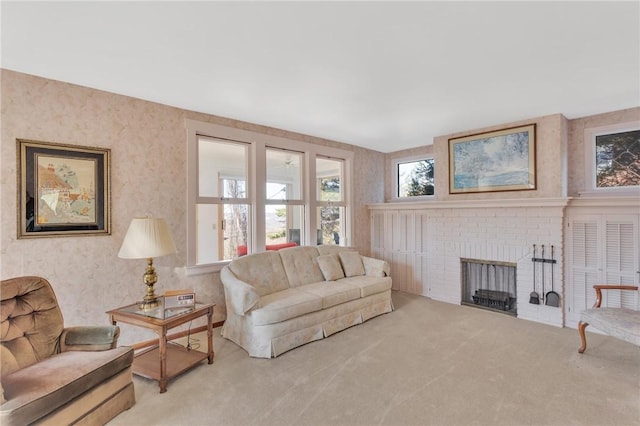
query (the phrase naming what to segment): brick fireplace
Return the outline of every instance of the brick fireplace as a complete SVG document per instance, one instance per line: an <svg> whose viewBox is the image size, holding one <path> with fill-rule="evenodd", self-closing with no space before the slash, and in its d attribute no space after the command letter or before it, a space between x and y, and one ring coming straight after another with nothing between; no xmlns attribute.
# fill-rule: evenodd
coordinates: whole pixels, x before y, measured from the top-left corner
<svg viewBox="0 0 640 426"><path fill-rule="evenodd" d="M383 204L370 206L372 229L372 255L387 260L391 265L395 289L423 295L433 299L458 304L463 303L461 259L480 259L513 265L516 270L515 310L516 317L562 327L563 321L564 285L562 259L563 254L564 210L568 201L565 197L549 199L517 199L470 201L448 201L438 202ZM534 262L532 248L535 243L539 248L542 244L555 246L558 263L553 272L556 292L560 294L560 307L529 304L529 296L533 289ZM547 286L551 281L551 268L545 270ZM542 279L538 268L537 290L540 294Z"/></svg>

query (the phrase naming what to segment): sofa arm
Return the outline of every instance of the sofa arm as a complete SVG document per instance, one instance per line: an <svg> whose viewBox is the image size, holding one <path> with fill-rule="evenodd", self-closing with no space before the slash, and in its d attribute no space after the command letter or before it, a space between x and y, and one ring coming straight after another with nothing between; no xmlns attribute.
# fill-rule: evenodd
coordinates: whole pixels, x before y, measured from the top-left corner
<svg viewBox="0 0 640 426"><path fill-rule="evenodd" d="M221 271L221 280L224 287L225 295L225 300L227 304L227 310L231 309L231 311L238 315L243 315L256 305L258 303L260 296L256 291L254 287L247 283L239 279L231 272L229 268L225 266Z"/></svg>
<svg viewBox="0 0 640 426"><path fill-rule="evenodd" d="M116 347L117 342L120 332L119 326L85 326L65 328L60 339L61 352L72 351L100 351L112 349Z"/></svg>
<svg viewBox="0 0 640 426"><path fill-rule="evenodd" d="M365 270L365 274L369 276L374 276L381 277L390 276L390 267L387 261L364 256L361 255Z"/></svg>

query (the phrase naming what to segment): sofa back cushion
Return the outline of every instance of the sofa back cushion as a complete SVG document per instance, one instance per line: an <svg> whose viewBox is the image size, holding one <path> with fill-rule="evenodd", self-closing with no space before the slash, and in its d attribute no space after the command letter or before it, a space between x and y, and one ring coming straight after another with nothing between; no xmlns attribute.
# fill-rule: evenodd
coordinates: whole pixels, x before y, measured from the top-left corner
<svg viewBox="0 0 640 426"><path fill-rule="evenodd" d="M265 252L257 253L235 259L228 266L235 276L239 279L254 287L259 295L262 296L290 288L289 284L281 258L277 251L267 251Z"/></svg>
<svg viewBox="0 0 640 426"><path fill-rule="evenodd" d="M282 263L287 275L290 287L296 287L307 284L324 281L324 277L317 262L318 251L315 247L307 246L301 246L299 247L289 248L278 251L282 259Z"/></svg>
<svg viewBox="0 0 640 426"><path fill-rule="evenodd" d="M355 251L355 249L353 248L343 246L333 245L321 245L316 247L318 251L319 255L338 255L340 252L345 251Z"/></svg>
<svg viewBox="0 0 640 426"><path fill-rule="evenodd" d="M58 305L56 297L48 281L39 277L28 276L4 280L1 282L0 303L0 378L47 358L60 351L59 339L63 329L63 317Z"/></svg>
<svg viewBox="0 0 640 426"><path fill-rule="evenodd" d="M365 270L362 258L358 252L347 251L339 252L339 257L346 277L351 277L356 276L365 275Z"/></svg>
<svg viewBox="0 0 640 426"><path fill-rule="evenodd" d="M345 278L344 272L341 265L340 261L337 255L321 255L316 258L319 266L324 277L326 281L335 281L339 279Z"/></svg>

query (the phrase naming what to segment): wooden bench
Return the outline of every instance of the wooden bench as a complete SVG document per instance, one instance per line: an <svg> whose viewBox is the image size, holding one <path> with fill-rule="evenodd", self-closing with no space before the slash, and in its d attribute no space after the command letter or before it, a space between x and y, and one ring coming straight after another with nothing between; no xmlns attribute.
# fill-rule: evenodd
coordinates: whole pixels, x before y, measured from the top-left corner
<svg viewBox="0 0 640 426"><path fill-rule="evenodd" d="M640 346L640 311L624 308L601 307L603 290L638 290L638 286L618 285L595 285L594 288L596 292L596 302L593 308L585 310L581 313L578 329L581 339L582 345L578 350L579 353L583 353L587 347L585 332L586 327L590 325L612 336L631 343Z"/></svg>

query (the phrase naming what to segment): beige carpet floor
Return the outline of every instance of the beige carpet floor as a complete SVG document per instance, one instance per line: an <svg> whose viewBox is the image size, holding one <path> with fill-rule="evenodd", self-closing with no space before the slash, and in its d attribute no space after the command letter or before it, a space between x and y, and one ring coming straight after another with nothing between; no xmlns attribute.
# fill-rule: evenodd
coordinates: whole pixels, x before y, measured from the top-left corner
<svg viewBox="0 0 640 426"><path fill-rule="evenodd" d="M433 301L423 297L394 292L395 311L329 337L293 350L271 360L250 358L240 347L220 337L219 328L214 335L215 362L211 365L203 364L169 382L168 392L159 395L157 382L135 376L137 405L112 420L112 425L640 425L640 348L604 335L589 333L587 352L578 355L579 337L576 330L553 327L479 309ZM207 341L198 334L202 347Z"/></svg>

